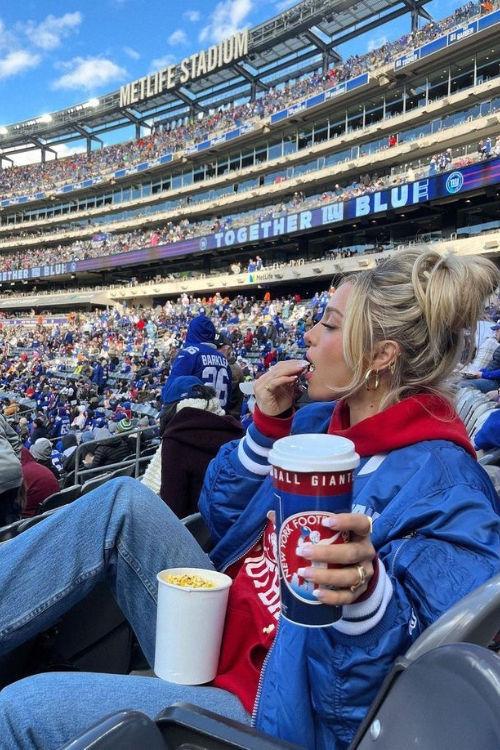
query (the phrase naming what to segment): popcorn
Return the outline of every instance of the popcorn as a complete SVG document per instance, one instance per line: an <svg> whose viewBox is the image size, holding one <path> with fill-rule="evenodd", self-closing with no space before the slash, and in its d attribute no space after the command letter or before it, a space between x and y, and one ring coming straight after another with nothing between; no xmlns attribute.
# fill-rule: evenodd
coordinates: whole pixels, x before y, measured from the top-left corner
<svg viewBox="0 0 500 750"><path fill-rule="evenodd" d="M170 584L182 587L207 589L215 587L215 584L200 576L183 574L185 575L171 575L165 576L165 581Z"/></svg>

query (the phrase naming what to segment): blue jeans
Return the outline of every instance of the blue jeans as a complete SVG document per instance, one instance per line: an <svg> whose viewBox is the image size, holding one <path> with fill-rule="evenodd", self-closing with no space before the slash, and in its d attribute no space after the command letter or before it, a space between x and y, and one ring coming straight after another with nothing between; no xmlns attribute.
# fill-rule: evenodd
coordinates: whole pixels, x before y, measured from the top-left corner
<svg viewBox="0 0 500 750"><path fill-rule="evenodd" d="M486 378L466 379L459 381L459 387L465 387L477 389L483 393L488 393L489 391L493 391L497 390L500 386L500 381Z"/></svg>
<svg viewBox="0 0 500 750"><path fill-rule="evenodd" d="M8 651L46 628L87 594L98 582L106 581L134 630L150 665L154 660L157 585L156 574L161 569L178 566L213 568L211 561L168 507L151 491L135 480L122 477L102 486L0 547L0 653ZM250 718L237 697L226 691L211 687L194 687L175 685L155 678L75 673L50 673L27 678L5 688L0 694L0 734L2 747L47 750L59 747L101 717L124 708L135 708L153 717L163 708L176 701L184 700L248 723Z"/></svg>

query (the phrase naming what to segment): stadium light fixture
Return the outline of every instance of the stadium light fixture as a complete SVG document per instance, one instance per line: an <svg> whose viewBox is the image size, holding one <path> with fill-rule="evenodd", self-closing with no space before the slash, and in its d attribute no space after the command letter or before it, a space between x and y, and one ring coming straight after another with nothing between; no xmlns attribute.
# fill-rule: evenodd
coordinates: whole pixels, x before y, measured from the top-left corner
<svg viewBox="0 0 500 750"><path fill-rule="evenodd" d="M88 100L87 105L88 107L95 108L99 106L100 102L98 98L90 98L92 99Z"/></svg>
<svg viewBox="0 0 500 750"><path fill-rule="evenodd" d="M38 118L38 122L41 123L48 123L52 122L52 116L49 114L44 114Z"/></svg>
<svg viewBox="0 0 500 750"><path fill-rule="evenodd" d="M8 129L4 126L0 126L0 135L7 135L8 133Z"/></svg>

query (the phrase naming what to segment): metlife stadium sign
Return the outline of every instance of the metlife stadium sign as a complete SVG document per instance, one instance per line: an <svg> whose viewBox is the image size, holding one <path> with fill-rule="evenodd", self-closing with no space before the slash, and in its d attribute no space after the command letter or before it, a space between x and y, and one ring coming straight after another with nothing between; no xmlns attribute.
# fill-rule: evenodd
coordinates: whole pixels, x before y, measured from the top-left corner
<svg viewBox="0 0 500 750"><path fill-rule="evenodd" d="M63 263L0 273L0 282L22 279L33 279L70 273L146 263L155 260L171 258L207 250L214 250L272 239L284 235L294 236L337 224L404 208L436 199L460 194L486 186L500 184L500 159L493 159L448 172L346 200L327 203L318 208L269 216L248 225L174 243L139 249L131 252L67 263Z"/></svg>
<svg viewBox="0 0 500 750"><path fill-rule="evenodd" d="M183 59L179 65L174 64L122 86L120 90L120 107L126 107L141 102L194 80L220 69L244 57L248 52L248 28L243 31L239 32L204 51L201 51Z"/></svg>

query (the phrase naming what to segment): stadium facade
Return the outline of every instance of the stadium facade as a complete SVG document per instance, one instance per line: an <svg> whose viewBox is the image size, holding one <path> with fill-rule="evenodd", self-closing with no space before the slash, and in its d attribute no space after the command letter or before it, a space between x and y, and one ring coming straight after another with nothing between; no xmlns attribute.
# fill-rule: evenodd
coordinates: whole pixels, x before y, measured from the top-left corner
<svg viewBox="0 0 500 750"><path fill-rule="evenodd" d="M429 241L442 251L485 253L494 258L500 253L500 3L467 4L449 18L430 22L423 2L305 0L271 20L152 75L124 85L120 91L38 119L0 127L0 257L1 309L44 308L160 300L185 292L198 295L260 287L327 286L332 277L369 267L404 245ZM336 51L338 45L405 13L410 33L402 39L391 39L382 49L342 61ZM41 151L42 166L13 170L8 163L13 155L29 148ZM45 161L56 145L84 142L86 152L73 160ZM132 127L136 139L119 147L97 148L107 133ZM251 263L259 254L263 265Z"/></svg>

